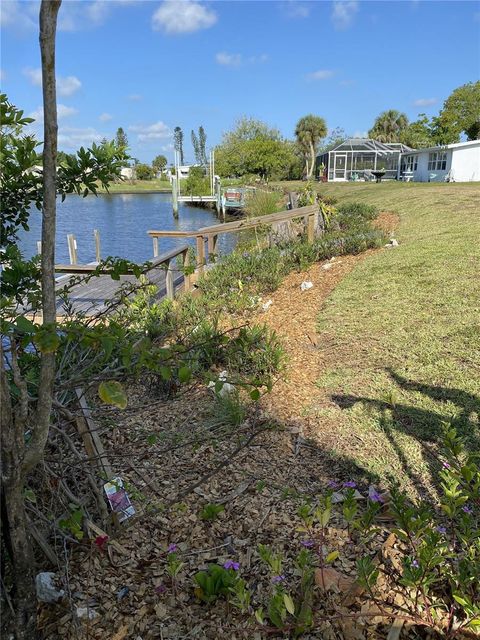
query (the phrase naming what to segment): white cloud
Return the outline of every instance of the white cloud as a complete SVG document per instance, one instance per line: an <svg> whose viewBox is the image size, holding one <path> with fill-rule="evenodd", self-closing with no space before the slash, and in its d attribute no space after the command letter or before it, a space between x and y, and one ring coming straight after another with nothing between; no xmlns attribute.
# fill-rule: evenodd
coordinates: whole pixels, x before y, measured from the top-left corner
<svg viewBox="0 0 480 640"><path fill-rule="evenodd" d="M140 94L131 94L127 96L127 99L131 101L141 101L143 98L144 97Z"/></svg>
<svg viewBox="0 0 480 640"><path fill-rule="evenodd" d="M307 18L310 14L310 10L311 6L309 4L301 2L297 0L288 0L282 4L283 11L288 18L296 19L301 18Z"/></svg>
<svg viewBox="0 0 480 640"><path fill-rule="evenodd" d="M255 55L244 58L242 54L236 53L218 52L215 57L217 63L224 66L238 67L246 63L251 64L262 64L268 61L269 58L267 54Z"/></svg>
<svg viewBox="0 0 480 640"><path fill-rule="evenodd" d="M242 58L241 54L231 54L224 52L218 52L215 57L217 63L221 65L228 66L238 66L242 63Z"/></svg>
<svg viewBox="0 0 480 640"><path fill-rule="evenodd" d="M75 108L61 104L57 104L57 116L59 120L76 114L79 111ZM44 112L43 107L40 106L34 111L29 114L29 117L34 118L40 125L43 120L43 114Z"/></svg>
<svg viewBox="0 0 480 640"><path fill-rule="evenodd" d="M368 138L368 133L369 132L365 131L356 130L353 134L352 138Z"/></svg>
<svg viewBox="0 0 480 640"><path fill-rule="evenodd" d="M162 121L159 121L151 125L134 125L129 127L129 130L138 134L138 141L143 142L155 140L166 139L172 136L170 128Z"/></svg>
<svg viewBox="0 0 480 640"><path fill-rule="evenodd" d="M75 76L69 76L65 77L57 76L56 82L57 86L57 92L59 96L67 97L72 95L81 88L82 84L80 80ZM23 72L25 76L27 76L33 85L38 86L42 86L42 72L40 68L33 69L31 68L26 68Z"/></svg>
<svg viewBox="0 0 480 640"><path fill-rule="evenodd" d="M63 127L59 129L58 140L58 144L61 148L76 150L82 146L88 147L94 142L100 142L104 136L92 127L83 128L67 127Z"/></svg>
<svg viewBox="0 0 480 640"><path fill-rule="evenodd" d="M334 74L333 70L324 69L322 70L318 70L307 75L307 79L312 81L323 80L331 78Z"/></svg>
<svg viewBox="0 0 480 640"><path fill-rule="evenodd" d="M38 9L39 3L35 2L21 2L18 0L8 0L1 3L0 20L0 24L5 27L12 27L21 30L28 30L38 28Z"/></svg>
<svg viewBox="0 0 480 640"><path fill-rule="evenodd" d="M215 12L199 2L195 0L164 0L160 6L155 12L152 17L152 25L153 29L163 31L168 34L181 34L190 33L213 26L217 21L217 16Z"/></svg>
<svg viewBox="0 0 480 640"><path fill-rule="evenodd" d="M83 0L79 1L74 1L64 2L58 16L58 30L70 32L97 27L105 23L112 10L119 7L135 4L135 0Z"/></svg>
<svg viewBox="0 0 480 640"><path fill-rule="evenodd" d="M105 112L101 114L98 119L102 122L106 122L112 119L114 117L110 114Z"/></svg>
<svg viewBox="0 0 480 640"><path fill-rule="evenodd" d="M334 0L333 5L332 15L331 15L333 23L336 29L345 29L351 26L356 13L357 13L359 8L357 0Z"/></svg>
<svg viewBox="0 0 480 640"><path fill-rule="evenodd" d="M60 96L70 96L80 89L82 85L80 80L75 76L68 76L64 78L57 76L57 91Z"/></svg>
<svg viewBox="0 0 480 640"><path fill-rule="evenodd" d="M430 106L437 103L437 98L422 98L415 100L413 103L414 106L422 107L426 106Z"/></svg>

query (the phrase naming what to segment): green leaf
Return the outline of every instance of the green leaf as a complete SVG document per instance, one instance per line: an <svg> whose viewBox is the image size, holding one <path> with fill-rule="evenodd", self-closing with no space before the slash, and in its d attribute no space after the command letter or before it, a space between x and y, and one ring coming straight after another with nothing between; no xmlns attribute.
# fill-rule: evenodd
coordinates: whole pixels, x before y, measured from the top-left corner
<svg viewBox="0 0 480 640"><path fill-rule="evenodd" d="M468 602L463 598L460 596L456 594L453 594L453 598L457 601L456 602L465 607L466 606L468 606Z"/></svg>
<svg viewBox="0 0 480 640"><path fill-rule="evenodd" d="M108 404L111 404L121 409L125 409L127 405L127 397L122 385L117 381L104 381L106 382L101 382L98 388L98 394L102 401Z"/></svg>
<svg viewBox="0 0 480 640"><path fill-rule="evenodd" d="M163 366L161 367L160 368L160 374L163 380L168 381L171 379L172 375L172 371L170 367Z"/></svg>
<svg viewBox="0 0 480 640"><path fill-rule="evenodd" d="M191 378L192 373L191 372L190 368L186 366L182 366L178 371L178 377L180 382L183 383L188 383Z"/></svg>
<svg viewBox="0 0 480 640"><path fill-rule="evenodd" d="M260 609L255 610L255 617L259 624L263 625L264 623L263 612L263 608L258 608Z"/></svg>
<svg viewBox="0 0 480 640"><path fill-rule="evenodd" d="M258 401L260 398L260 393L259 389L254 389L250 392L250 396L253 401Z"/></svg>
<svg viewBox="0 0 480 640"><path fill-rule="evenodd" d="M284 594L283 597L286 609L290 614L294 615L295 611L295 605L290 595L288 594Z"/></svg>
<svg viewBox="0 0 480 640"><path fill-rule="evenodd" d="M58 348L60 344L60 339L55 329L56 328L50 328L42 327L36 334L33 340L34 344L36 345L40 352L47 354L50 353L54 353Z"/></svg>
<svg viewBox="0 0 480 640"><path fill-rule="evenodd" d="M35 493L33 490L26 488L24 491L24 498L29 501L33 503L36 503L37 501Z"/></svg>
<svg viewBox="0 0 480 640"><path fill-rule="evenodd" d="M24 332L31 332L35 331L35 326L33 322L22 316L21 316L17 318L16 322L16 326L19 331Z"/></svg>
<svg viewBox="0 0 480 640"><path fill-rule="evenodd" d="M326 556L325 561L326 563L330 563L337 559L339 557L339 553L337 550L332 552Z"/></svg>

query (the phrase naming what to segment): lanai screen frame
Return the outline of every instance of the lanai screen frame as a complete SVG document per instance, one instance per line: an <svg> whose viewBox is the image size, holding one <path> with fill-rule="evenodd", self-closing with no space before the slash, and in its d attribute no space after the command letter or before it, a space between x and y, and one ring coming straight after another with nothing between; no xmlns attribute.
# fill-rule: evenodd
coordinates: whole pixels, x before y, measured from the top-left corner
<svg viewBox="0 0 480 640"><path fill-rule="evenodd" d="M400 143L385 144L372 139L351 138L344 141L333 149L317 157L317 166L323 163L325 167L324 175L326 175L328 181L349 181L355 172L359 178L363 177L366 171L372 171L385 169L385 179L397 179L400 167L400 157L402 153L412 151L409 147Z"/></svg>

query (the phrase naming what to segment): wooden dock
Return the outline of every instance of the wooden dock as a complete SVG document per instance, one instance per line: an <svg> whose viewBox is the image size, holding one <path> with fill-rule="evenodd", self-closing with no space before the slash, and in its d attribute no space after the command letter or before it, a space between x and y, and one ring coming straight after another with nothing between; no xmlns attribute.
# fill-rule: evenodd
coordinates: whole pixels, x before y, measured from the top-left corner
<svg viewBox="0 0 480 640"><path fill-rule="evenodd" d="M86 281L73 285L68 294L68 307L64 302L61 294L63 289L74 278L84 275L88 275L97 270L99 264L94 263L86 265L71 264L67 265L55 265L56 272L64 275L58 278L56 288L58 294L56 303L57 309L57 319L61 321L78 314L88 317L95 317L105 312L113 301L118 299L125 284L130 284L128 297L135 295L134 287L140 286L140 280L132 273L122 275L119 280L112 279L107 270L100 271L100 275L91 278ZM183 267L188 265L188 245L184 245L179 248L155 257L150 262L150 267L143 274L149 283L157 287L156 299L168 298L173 299L180 290L186 290L190 288L191 280L190 276L184 274ZM27 308L24 315L31 316ZM181 264L176 261L182 256Z"/></svg>

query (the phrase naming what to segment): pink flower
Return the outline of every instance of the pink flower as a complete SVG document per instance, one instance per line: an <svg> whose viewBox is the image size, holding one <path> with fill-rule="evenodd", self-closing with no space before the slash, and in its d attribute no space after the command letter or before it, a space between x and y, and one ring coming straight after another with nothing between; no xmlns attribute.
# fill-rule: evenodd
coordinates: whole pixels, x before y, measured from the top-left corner
<svg viewBox="0 0 480 640"><path fill-rule="evenodd" d="M94 542L97 547L101 550L105 550L105 546L110 536L106 535L101 535L96 538Z"/></svg>

